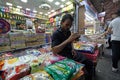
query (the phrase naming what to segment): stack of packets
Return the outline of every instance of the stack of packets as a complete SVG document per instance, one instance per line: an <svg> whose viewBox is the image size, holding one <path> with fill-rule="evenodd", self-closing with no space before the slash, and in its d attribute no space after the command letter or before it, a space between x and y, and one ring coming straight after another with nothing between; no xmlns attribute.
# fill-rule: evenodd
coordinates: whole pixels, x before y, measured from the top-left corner
<svg viewBox="0 0 120 80"><path fill-rule="evenodd" d="M101 35L96 35L98 34L94 35L89 35L89 36L92 40L92 41L97 43L104 44L105 43L105 39L102 38L100 39L97 38Z"/></svg>
<svg viewBox="0 0 120 80"><path fill-rule="evenodd" d="M97 43L91 42L75 42L77 43L73 43L73 45L74 49L80 52L85 53L94 54L94 53L97 48Z"/></svg>

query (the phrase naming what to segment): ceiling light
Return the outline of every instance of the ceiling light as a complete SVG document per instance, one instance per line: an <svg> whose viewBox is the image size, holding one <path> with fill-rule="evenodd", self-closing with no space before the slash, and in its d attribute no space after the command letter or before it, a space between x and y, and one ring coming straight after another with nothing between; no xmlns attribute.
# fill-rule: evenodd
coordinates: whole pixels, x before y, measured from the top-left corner
<svg viewBox="0 0 120 80"><path fill-rule="evenodd" d="M53 2L53 0L48 0L49 2Z"/></svg>
<svg viewBox="0 0 120 80"><path fill-rule="evenodd" d="M69 5L72 4L70 1L65 4Z"/></svg>
<svg viewBox="0 0 120 80"><path fill-rule="evenodd" d="M60 5L60 2L55 2L55 5Z"/></svg>
<svg viewBox="0 0 120 80"><path fill-rule="evenodd" d="M65 6L63 5L59 6L62 8Z"/></svg>
<svg viewBox="0 0 120 80"><path fill-rule="evenodd" d="M49 15L51 12L48 12Z"/></svg>
<svg viewBox="0 0 120 80"><path fill-rule="evenodd" d="M29 1L27 0L21 0L22 2L27 3Z"/></svg>
<svg viewBox="0 0 120 80"><path fill-rule="evenodd" d="M28 9L27 7L26 10L30 11L29 7Z"/></svg>
<svg viewBox="0 0 120 80"><path fill-rule="evenodd" d="M37 13L37 11L35 10L32 11L35 13Z"/></svg>
<svg viewBox="0 0 120 80"><path fill-rule="evenodd" d="M22 6L17 6L17 8L22 8Z"/></svg>
<svg viewBox="0 0 120 80"><path fill-rule="evenodd" d="M10 6L9 8L11 9L13 7Z"/></svg>
<svg viewBox="0 0 120 80"><path fill-rule="evenodd" d="M56 10L51 10L51 12L54 12Z"/></svg>
<svg viewBox="0 0 120 80"><path fill-rule="evenodd" d="M44 14L47 16L49 14Z"/></svg>
<svg viewBox="0 0 120 80"><path fill-rule="evenodd" d="M44 9L44 10L48 10L52 7L48 4L47 3L43 4L42 4L38 7Z"/></svg>
<svg viewBox="0 0 120 80"><path fill-rule="evenodd" d="M66 0L60 0L64 2Z"/></svg>
<svg viewBox="0 0 120 80"><path fill-rule="evenodd" d="M39 14L44 14L41 12L39 12Z"/></svg>
<svg viewBox="0 0 120 80"><path fill-rule="evenodd" d="M11 6L12 6L12 3L6 2L6 5Z"/></svg>

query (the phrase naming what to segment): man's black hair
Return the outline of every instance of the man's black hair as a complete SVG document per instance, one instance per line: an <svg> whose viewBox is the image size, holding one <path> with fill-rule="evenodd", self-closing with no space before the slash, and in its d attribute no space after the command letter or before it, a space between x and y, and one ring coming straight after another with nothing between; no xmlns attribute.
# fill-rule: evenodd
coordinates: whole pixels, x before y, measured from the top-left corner
<svg viewBox="0 0 120 80"><path fill-rule="evenodd" d="M72 15L70 14L65 14L62 18L61 23L68 19L70 19L73 23L73 19L74 20Z"/></svg>
<svg viewBox="0 0 120 80"><path fill-rule="evenodd" d="M119 16L120 16L120 10L119 8L116 14Z"/></svg>
<svg viewBox="0 0 120 80"><path fill-rule="evenodd" d="M16 26L20 26L22 23L23 22L16 22Z"/></svg>

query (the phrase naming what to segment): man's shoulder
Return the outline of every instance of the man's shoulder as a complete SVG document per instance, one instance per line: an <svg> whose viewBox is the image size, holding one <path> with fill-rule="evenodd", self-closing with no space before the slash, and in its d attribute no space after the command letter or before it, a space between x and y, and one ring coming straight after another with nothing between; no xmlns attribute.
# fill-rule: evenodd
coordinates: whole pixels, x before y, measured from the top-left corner
<svg viewBox="0 0 120 80"><path fill-rule="evenodd" d="M53 32L53 35L59 35L60 33L59 28Z"/></svg>

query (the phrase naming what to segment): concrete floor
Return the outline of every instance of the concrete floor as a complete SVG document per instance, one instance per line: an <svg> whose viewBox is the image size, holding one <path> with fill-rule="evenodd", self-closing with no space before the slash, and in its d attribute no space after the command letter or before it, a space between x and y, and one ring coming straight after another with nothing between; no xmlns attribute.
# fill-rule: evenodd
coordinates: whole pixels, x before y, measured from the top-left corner
<svg viewBox="0 0 120 80"><path fill-rule="evenodd" d="M105 51L103 52L105 52L103 56L100 56L100 58L97 65L96 70L96 75L94 80L120 80L120 60L119 63L119 71L116 73L112 72L111 69L112 65L111 67L112 64L111 59L111 55L112 51L109 49L105 49Z"/></svg>

